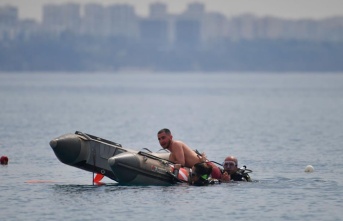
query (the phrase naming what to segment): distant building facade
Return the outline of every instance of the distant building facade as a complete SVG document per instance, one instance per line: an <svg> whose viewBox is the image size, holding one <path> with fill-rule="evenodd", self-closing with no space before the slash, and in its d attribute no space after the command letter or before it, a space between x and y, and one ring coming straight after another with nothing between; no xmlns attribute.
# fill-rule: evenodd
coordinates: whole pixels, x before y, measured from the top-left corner
<svg viewBox="0 0 343 221"><path fill-rule="evenodd" d="M138 19L136 15L134 7L130 5L126 4L114 4L116 5L111 5L105 8L105 29L109 32L105 33L110 36L116 36L132 38L136 38L138 35Z"/></svg>
<svg viewBox="0 0 343 221"><path fill-rule="evenodd" d="M168 6L164 3L156 2L149 5L149 15L145 17L137 16L134 6L127 4L118 4L104 5L96 3L87 3L83 5L74 3L54 4L45 4L42 9L42 23L30 19L20 20L18 8L10 5L0 7L0 39L11 39L24 36L28 37L43 34L49 34L57 37L64 33L70 33L74 35L83 35L95 37L115 37L133 39L142 43L163 45L169 48L180 45L192 48L200 46L207 48L219 41L228 40L234 41L243 40L269 39L273 40L280 39L289 39L319 41L343 41L343 17L336 17L319 20L304 19L298 20L289 20L272 17L260 17L250 14L245 14L229 18L218 12L207 12L204 3L190 3L184 11L178 14L168 14Z"/></svg>
<svg viewBox="0 0 343 221"><path fill-rule="evenodd" d="M5 7L0 7L0 40L3 39L10 39L14 37L16 33L15 26L17 25L18 21L18 10L16 7L10 6L3 6Z"/></svg>
<svg viewBox="0 0 343 221"><path fill-rule="evenodd" d="M82 29L82 33L87 35L94 36L106 36L105 15L105 9L102 5L98 4L90 3L84 6L83 18Z"/></svg>
<svg viewBox="0 0 343 221"><path fill-rule="evenodd" d="M76 33L80 31L81 19L80 9L80 5L78 4L72 3L69 3L65 4L58 5L54 4L48 4L43 6L43 28L48 31L57 32L55 33L67 31Z"/></svg>

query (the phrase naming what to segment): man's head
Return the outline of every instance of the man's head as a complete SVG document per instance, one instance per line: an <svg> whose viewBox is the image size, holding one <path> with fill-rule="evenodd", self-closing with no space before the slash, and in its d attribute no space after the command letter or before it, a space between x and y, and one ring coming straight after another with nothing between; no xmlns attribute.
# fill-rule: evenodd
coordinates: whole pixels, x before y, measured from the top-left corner
<svg viewBox="0 0 343 221"><path fill-rule="evenodd" d="M158 140L162 148L167 149L168 149L171 143L173 137L170 130L166 128L165 128L158 131L157 136L158 136Z"/></svg>
<svg viewBox="0 0 343 221"><path fill-rule="evenodd" d="M197 163L192 167L191 176L190 182L194 185L206 185L209 177L211 174L212 170L212 166L208 164L205 162L200 162L202 163Z"/></svg>
<svg viewBox="0 0 343 221"><path fill-rule="evenodd" d="M223 165L224 171L225 171L229 174L231 174L237 171L238 169L238 161L236 157L232 156L227 156L229 157L226 157L223 163Z"/></svg>
<svg viewBox="0 0 343 221"><path fill-rule="evenodd" d="M212 166L208 164L205 162L199 162L201 163L197 163L192 167L192 171L193 171L200 177L204 176L205 175L206 177L207 178L203 177L203 179L207 179L211 173L212 171Z"/></svg>

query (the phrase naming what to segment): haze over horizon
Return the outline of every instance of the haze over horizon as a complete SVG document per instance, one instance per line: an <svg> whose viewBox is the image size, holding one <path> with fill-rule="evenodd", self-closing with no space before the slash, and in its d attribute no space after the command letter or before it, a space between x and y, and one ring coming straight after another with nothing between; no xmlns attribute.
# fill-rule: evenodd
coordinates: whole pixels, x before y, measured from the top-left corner
<svg viewBox="0 0 343 221"><path fill-rule="evenodd" d="M250 13L260 17L269 16L278 17L288 19L319 19L336 16L343 16L343 0L290 0L286 1L276 0L258 0L260 1L242 0L238 1L232 0L215 0L211 1L201 0L176 0L172 1L164 0L114 0L90 0L86 1L82 0L30 0L29 2L24 0L0 0L0 6L10 5L18 7L19 11L19 15L21 19L31 18L40 21L42 16L42 6L45 4L49 4L78 3L82 5L89 3L97 3L105 5L114 4L129 4L134 6L137 14L145 17L148 14L149 4L156 2L167 3L169 13L179 13L185 10L188 4L194 2L204 3L206 6L206 11L220 12L229 17L236 16L242 14Z"/></svg>

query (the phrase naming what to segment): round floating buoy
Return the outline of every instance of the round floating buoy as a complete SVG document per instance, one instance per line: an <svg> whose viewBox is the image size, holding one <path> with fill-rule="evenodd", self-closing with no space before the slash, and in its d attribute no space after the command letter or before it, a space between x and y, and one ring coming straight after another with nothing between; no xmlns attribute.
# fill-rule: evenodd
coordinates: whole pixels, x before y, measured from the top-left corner
<svg viewBox="0 0 343 221"><path fill-rule="evenodd" d="M8 163L8 157L6 156L1 156L0 161L1 165L7 165Z"/></svg>
<svg viewBox="0 0 343 221"><path fill-rule="evenodd" d="M306 172L310 173L314 171L314 167L311 165L307 165L305 168L305 172Z"/></svg>

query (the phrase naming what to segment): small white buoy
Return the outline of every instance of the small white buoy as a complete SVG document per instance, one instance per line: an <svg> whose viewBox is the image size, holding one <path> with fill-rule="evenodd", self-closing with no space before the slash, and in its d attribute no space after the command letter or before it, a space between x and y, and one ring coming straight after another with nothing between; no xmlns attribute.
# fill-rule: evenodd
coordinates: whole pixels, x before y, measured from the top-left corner
<svg viewBox="0 0 343 221"><path fill-rule="evenodd" d="M311 165L307 165L305 168L305 172L306 172L310 173L314 171L314 167Z"/></svg>

